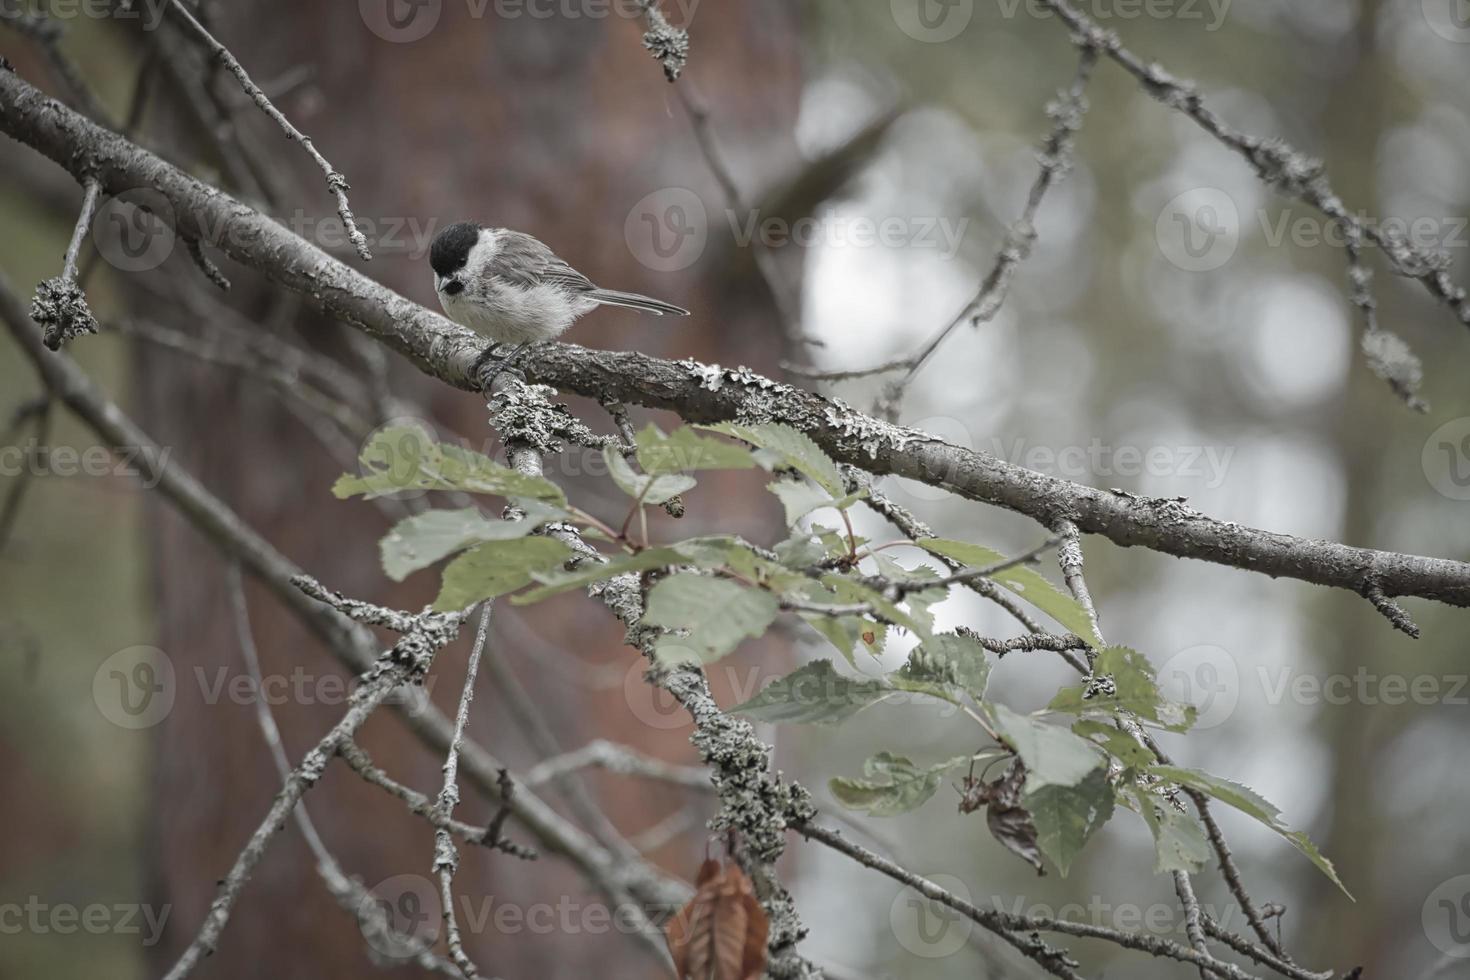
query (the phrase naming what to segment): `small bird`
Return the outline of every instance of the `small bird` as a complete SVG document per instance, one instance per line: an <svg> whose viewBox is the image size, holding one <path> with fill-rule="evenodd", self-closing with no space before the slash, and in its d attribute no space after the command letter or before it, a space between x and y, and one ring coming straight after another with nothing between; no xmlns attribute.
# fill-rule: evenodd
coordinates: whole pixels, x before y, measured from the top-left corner
<svg viewBox="0 0 1470 980"><path fill-rule="evenodd" d="M663 316L688 316L688 310L639 294L599 288L535 237L518 231L462 222L448 226L434 237L429 256L441 305L448 318L498 343L515 346L503 359L502 370L529 346L559 337L575 320L600 305L619 306Z"/></svg>

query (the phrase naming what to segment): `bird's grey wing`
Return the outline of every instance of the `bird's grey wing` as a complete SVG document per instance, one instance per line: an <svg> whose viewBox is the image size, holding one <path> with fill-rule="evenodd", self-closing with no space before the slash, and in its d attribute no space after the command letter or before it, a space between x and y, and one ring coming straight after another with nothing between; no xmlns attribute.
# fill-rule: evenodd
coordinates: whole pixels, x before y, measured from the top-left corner
<svg viewBox="0 0 1470 980"><path fill-rule="evenodd" d="M555 285L576 292L586 292L596 288L593 283L550 250L544 243L529 234L505 229L500 235L493 264L493 274L514 284L527 287L543 284Z"/></svg>

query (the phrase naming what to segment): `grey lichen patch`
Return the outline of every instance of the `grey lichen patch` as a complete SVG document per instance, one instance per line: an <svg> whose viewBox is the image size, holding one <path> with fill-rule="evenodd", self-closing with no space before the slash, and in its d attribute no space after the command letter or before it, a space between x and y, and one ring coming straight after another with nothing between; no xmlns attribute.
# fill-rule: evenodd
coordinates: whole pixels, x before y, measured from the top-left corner
<svg viewBox="0 0 1470 980"><path fill-rule="evenodd" d="M689 37L685 30L674 27L663 14L656 0L641 0L643 10L650 27L643 37L644 46L660 63L669 82L676 81L687 63L689 52Z"/></svg>
<svg viewBox="0 0 1470 980"><path fill-rule="evenodd" d="M1415 411L1426 412L1429 406L1417 395L1423 380L1423 367L1421 361L1398 335L1381 329L1367 331L1363 334L1361 344L1371 369L1393 389Z"/></svg>
<svg viewBox="0 0 1470 980"><path fill-rule="evenodd" d="M687 358L676 363L688 370L691 376L698 382L701 389L713 392L719 391L723 386L725 379L725 371L719 364L707 364Z"/></svg>
<svg viewBox="0 0 1470 980"><path fill-rule="evenodd" d="M89 308L83 291L73 280L58 276L44 281L38 286L30 311L31 318L44 329L43 342L50 350L57 351L66 343L79 336L98 333L98 323Z"/></svg>
<svg viewBox="0 0 1470 980"><path fill-rule="evenodd" d="M835 400L825 410L825 422L828 427L836 431L845 439L853 441L872 459L876 459L881 449L887 448L901 453L911 444L921 442L934 442L940 440L919 430L895 425L862 414L839 400Z"/></svg>
<svg viewBox="0 0 1470 980"><path fill-rule="evenodd" d="M567 441L582 445L600 445L603 440L571 413L565 404L551 402L555 389L542 385L530 385L513 376L502 374L488 403L491 424L497 429L505 442L529 448L541 455L560 452Z"/></svg>

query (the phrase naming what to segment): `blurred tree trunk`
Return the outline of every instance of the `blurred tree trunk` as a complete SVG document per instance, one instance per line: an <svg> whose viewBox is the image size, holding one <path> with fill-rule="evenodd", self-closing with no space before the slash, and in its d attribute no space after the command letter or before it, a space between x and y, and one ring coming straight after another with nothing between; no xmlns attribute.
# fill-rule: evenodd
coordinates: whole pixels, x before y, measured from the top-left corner
<svg viewBox="0 0 1470 980"><path fill-rule="evenodd" d="M311 71L278 104L352 181L353 209L383 235L397 218L438 224L467 219L532 231L599 283L664 296L697 312L676 327L620 312L601 312L572 332L573 342L771 368L781 342L767 291L754 286L733 291L709 260L669 274L646 269L625 242L625 222L637 201L665 187L692 187L709 206L711 236L728 235L723 206L674 95L641 43L642 23L617 16L566 17L496 16L496 5L445 3L400 10L443 11L435 28L412 43L390 43L366 28L355 3L299 4L278 0L216 9L213 30L272 93L299 68ZM171 962L193 936L224 873L279 786L249 704L208 696L217 671L243 675L220 564L211 547L174 515L155 507L155 577L161 639L180 676L177 704L158 733L148 860L154 878L152 901L173 907L153 968ZM433 596L432 574L388 590L375 555L386 520L369 504L335 502L328 488L341 467L258 383L148 348L136 358L145 427L282 550L335 590L414 608ZM469 851L455 885L480 909L516 905L524 915L498 932L494 920L468 937L468 949L487 972L520 977L629 976L648 971L647 956L599 915L605 901L554 856L529 865L487 851ZM799 94L797 25L786 4L763 0L697 7L688 81L700 85L745 187L757 187L795 163L790 131ZM291 827L274 843L201 977L311 978L370 975L362 935L322 889L300 835ZM432 854L431 830L388 797L335 768L307 798L307 809L343 867L370 886L396 875L427 876ZM532 662L547 652L496 645L566 749L599 735L687 760L687 727L659 728L642 721L622 683L599 689ZM637 657L621 645L621 630L599 606L570 600L524 620L565 662L608 666L641 694ZM336 676L342 671L262 590L250 589L255 634L266 675ZM240 97L235 120L292 193L286 206L330 222L334 212L318 172ZM263 330L282 320L304 341L366 371L344 343L344 328L282 305L245 270L227 268L236 285L231 304L256 309ZM431 795L439 787L441 759L430 754L391 716L378 716L360 740L390 774ZM691 799L675 790L595 781L607 815L627 833L639 832ZM432 400L439 417L477 446L488 443L483 403L471 395L435 389L401 364L389 374L392 390ZM307 689L273 706L293 763L344 710L339 697ZM537 757L484 672L472 735L520 766ZM380 245L367 272L421 301L434 304L425 253ZM433 700L452 708L463 676L466 639L436 666ZM686 875L703 852L698 823L661 854ZM461 815L483 822L493 810L469 790ZM697 508L718 515L719 498ZM502 603L496 617L522 616Z"/></svg>

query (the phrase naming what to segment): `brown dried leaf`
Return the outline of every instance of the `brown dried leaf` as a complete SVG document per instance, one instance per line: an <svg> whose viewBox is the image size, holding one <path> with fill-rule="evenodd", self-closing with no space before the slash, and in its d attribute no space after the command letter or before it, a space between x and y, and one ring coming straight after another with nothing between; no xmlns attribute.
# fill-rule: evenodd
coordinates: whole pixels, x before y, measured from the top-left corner
<svg viewBox="0 0 1470 980"><path fill-rule="evenodd" d="M967 779L960 805L961 812L969 813L984 806L986 810L987 825L993 836L1012 852L1034 866L1040 875L1045 874L1038 845L1037 830L1031 815L1021 804L1021 793L1026 775L1025 765L1017 757L1001 778L987 784L974 779Z"/></svg>
<svg viewBox="0 0 1470 980"><path fill-rule="evenodd" d="M680 980L758 980L764 970L769 921L755 897L751 881L737 864L706 859L699 870L694 898L666 925L667 941Z"/></svg>

